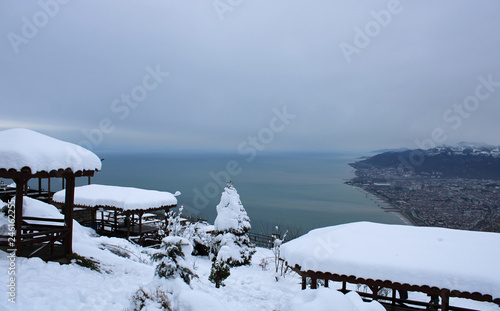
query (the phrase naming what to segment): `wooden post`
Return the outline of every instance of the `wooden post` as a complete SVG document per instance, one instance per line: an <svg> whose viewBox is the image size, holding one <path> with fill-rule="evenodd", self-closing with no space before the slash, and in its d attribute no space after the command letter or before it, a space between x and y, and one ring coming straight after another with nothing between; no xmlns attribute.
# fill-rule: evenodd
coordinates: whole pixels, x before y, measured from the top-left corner
<svg viewBox="0 0 500 311"><path fill-rule="evenodd" d="M302 276L302 290L305 290L307 287L307 278L306 276Z"/></svg>
<svg viewBox="0 0 500 311"><path fill-rule="evenodd" d="M138 217L139 217L138 222L139 220L139 244L143 245L142 244L143 242L142 240L143 236L142 235L142 220L144 212L145 211L140 211Z"/></svg>
<svg viewBox="0 0 500 311"><path fill-rule="evenodd" d="M65 212L64 219L67 227L69 231L67 236L64 240L65 253L67 255L72 253L72 247L73 225L73 214L74 202L75 182L75 178L74 174L69 176L65 177L66 181L65 202Z"/></svg>
<svg viewBox="0 0 500 311"><path fill-rule="evenodd" d="M329 287L329 281L330 280L326 279L324 281L324 287L327 288Z"/></svg>
<svg viewBox="0 0 500 311"><path fill-rule="evenodd" d="M51 190L51 179L49 176L48 181L48 192L49 198L50 200Z"/></svg>
<svg viewBox="0 0 500 311"><path fill-rule="evenodd" d="M380 289L380 287L378 286L370 286L368 287L372 290L373 300L378 300L378 292Z"/></svg>
<svg viewBox="0 0 500 311"><path fill-rule="evenodd" d="M101 229L104 233L105 229L105 225L104 212L104 208L101 207Z"/></svg>
<svg viewBox="0 0 500 311"><path fill-rule="evenodd" d="M346 294L347 292L346 285L346 281L344 281L346 280L342 281L342 290L341 290L343 294Z"/></svg>
<svg viewBox="0 0 500 311"><path fill-rule="evenodd" d="M448 311L449 305L449 291L444 289L445 290L442 290L440 295L441 297L441 311Z"/></svg>
<svg viewBox="0 0 500 311"><path fill-rule="evenodd" d="M130 214L128 213L126 214L127 226L127 239L129 239L130 235L130 224L131 226L130 222L133 221L133 213L132 216L132 221L130 218Z"/></svg>
<svg viewBox="0 0 500 311"><path fill-rule="evenodd" d="M16 256L21 256L22 250L22 246L21 242L22 238L22 228L23 204L24 186L26 181L23 179L13 179L16 184L16 189L15 212L15 218L16 238L15 242L16 246Z"/></svg>
<svg viewBox="0 0 500 311"><path fill-rule="evenodd" d="M92 228L97 231L97 220L96 215L97 211L97 207L92 207L91 212L92 210L92 215L91 224Z"/></svg>
<svg viewBox="0 0 500 311"><path fill-rule="evenodd" d="M116 207L114 210L114 227L113 232L116 232L118 228L117 213Z"/></svg>
<svg viewBox="0 0 500 311"><path fill-rule="evenodd" d="M317 289L317 279L313 277L311 277L311 287L309 288L313 289Z"/></svg>

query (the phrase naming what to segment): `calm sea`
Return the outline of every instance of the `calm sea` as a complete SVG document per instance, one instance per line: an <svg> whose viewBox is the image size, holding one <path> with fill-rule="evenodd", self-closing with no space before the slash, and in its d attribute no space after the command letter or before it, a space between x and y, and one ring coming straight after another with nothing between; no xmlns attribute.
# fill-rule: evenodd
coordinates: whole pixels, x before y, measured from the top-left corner
<svg viewBox="0 0 500 311"><path fill-rule="evenodd" d="M205 154L197 153L175 154L137 154L99 153L100 157L104 158L102 170L93 178L93 183L134 187L172 192L179 191L183 194L178 199L179 205L183 204L187 213L202 217L212 223L216 216L216 206L219 202L221 193L228 178L232 181L250 218L255 231L267 231L277 225L283 227L299 227L306 232L314 228L356 221L371 221L392 224L403 224L397 214L385 212L379 206L384 204L373 197L343 183L354 175L353 169L347 164L356 160L357 156L337 154L260 154L252 160L237 154Z"/></svg>

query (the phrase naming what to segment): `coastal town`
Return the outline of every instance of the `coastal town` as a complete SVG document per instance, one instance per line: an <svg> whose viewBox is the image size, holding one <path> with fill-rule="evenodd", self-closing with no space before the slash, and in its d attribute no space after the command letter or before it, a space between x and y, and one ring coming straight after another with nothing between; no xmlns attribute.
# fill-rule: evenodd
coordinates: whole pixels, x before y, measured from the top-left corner
<svg viewBox="0 0 500 311"><path fill-rule="evenodd" d="M495 232L500 232L500 208L499 204L500 192L500 182L495 180L456 178L444 178L440 172L422 173L403 172L396 167L385 167L365 166L356 168L355 177L346 183L360 188L374 195L389 204L390 208L384 207L386 211L399 212L415 225L424 226L434 226L467 230Z"/></svg>

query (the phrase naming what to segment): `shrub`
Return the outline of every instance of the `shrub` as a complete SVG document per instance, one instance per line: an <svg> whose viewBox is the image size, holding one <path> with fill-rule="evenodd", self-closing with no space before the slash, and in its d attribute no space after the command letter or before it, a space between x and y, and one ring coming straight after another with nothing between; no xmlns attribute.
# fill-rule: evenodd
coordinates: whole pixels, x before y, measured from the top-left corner
<svg viewBox="0 0 500 311"><path fill-rule="evenodd" d="M185 283L190 284L191 279L198 276L190 269L185 257L186 255L183 250L181 243L186 243L189 245L188 249L190 254L192 247L186 239L178 237L177 239L167 238L163 239L163 251L155 254L151 257L153 261L159 262L155 270L155 275L161 278L170 279L179 277L183 279Z"/></svg>
<svg viewBox="0 0 500 311"><path fill-rule="evenodd" d="M226 285L222 282L230 276L230 268L228 264L226 262L222 261L214 261L212 265L211 270L209 277L209 281L215 284L216 288L220 288L220 286L224 286Z"/></svg>
<svg viewBox="0 0 500 311"><path fill-rule="evenodd" d="M171 293L166 293L157 288L155 292L148 292L141 287L131 298L131 309L128 310L136 311L140 311L144 309L149 309L150 306L153 305L158 308L162 307L162 310L172 311L171 301L170 297Z"/></svg>
<svg viewBox="0 0 500 311"><path fill-rule="evenodd" d="M83 267L99 272L101 272L98 262L92 259L87 258L79 255L75 253L71 253L66 256L67 259L72 263L74 263Z"/></svg>

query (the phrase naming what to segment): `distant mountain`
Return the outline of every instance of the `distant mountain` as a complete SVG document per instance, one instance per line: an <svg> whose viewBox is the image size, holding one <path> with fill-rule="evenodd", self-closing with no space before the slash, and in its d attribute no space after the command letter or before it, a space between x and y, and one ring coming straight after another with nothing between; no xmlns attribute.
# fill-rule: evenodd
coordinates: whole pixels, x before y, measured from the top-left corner
<svg viewBox="0 0 500 311"><path fill-rule="evenodd" d="M500 147L481 144L461 143L454 146L441 146L426 150L417 149L412 150L384 152L350 165L356 169L369 168L391 168L396 169L411 170L417 174L429 173L427 174L438 173L444 178L456 178L489 179L500 180Z"/></svg>

